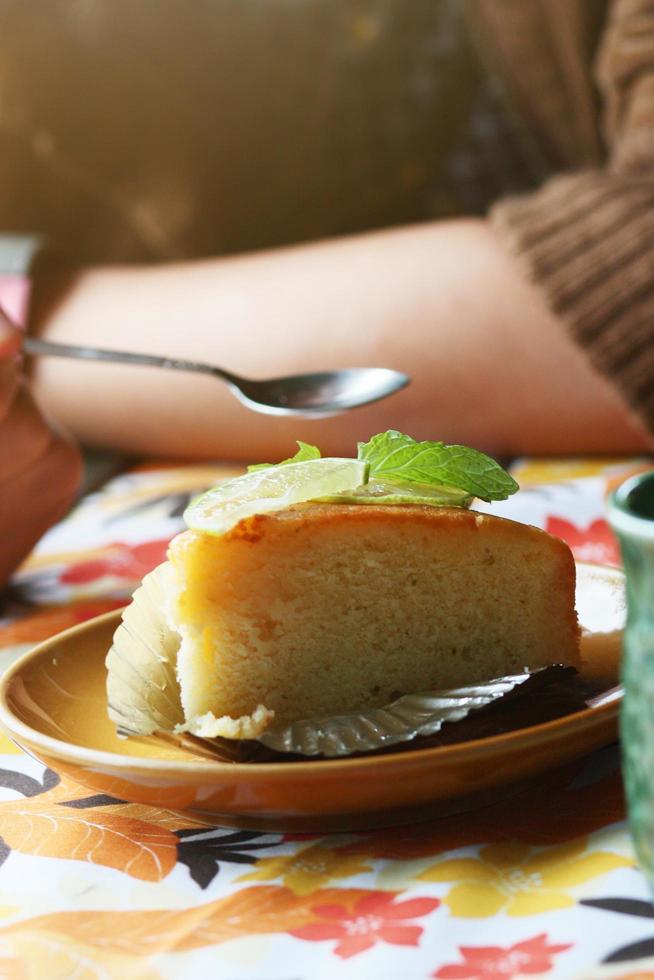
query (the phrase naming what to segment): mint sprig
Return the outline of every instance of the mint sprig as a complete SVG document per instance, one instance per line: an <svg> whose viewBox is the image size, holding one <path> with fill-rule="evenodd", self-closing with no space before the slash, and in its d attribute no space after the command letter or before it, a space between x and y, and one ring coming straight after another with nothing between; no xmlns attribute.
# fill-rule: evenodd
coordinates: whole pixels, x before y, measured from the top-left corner
<svg viewBox="0 0 654 980"><path fill-rule="evenodd" d="M487 502L506 499L520 488L514 479L492 458L476 450L461 445L447 445L442 442L418 441L395 430L390 430L373 437L368 443L358 443L358 458L369 463L371 477L398 484L409 483L458 488Z"/></svg>
<svg viewBox="0 0 654 980"><path fill-rule="evenodd" d="M370 486L359 491L359 497L367 502L409 502L413 499L431 498L437 505L469 506L472 496L488 502L506 499L520 488L518 484L495 460L483 453L465 446L447 445L442 442L419 441L395 430L389 430L358 444L357 458L369 464ZM247 467L249 472L274 466L308 461L321 458L321 451L315 446L299 441L296 454L278 464L263 463ZM378 491L383 484L385 493Z"/></svg>

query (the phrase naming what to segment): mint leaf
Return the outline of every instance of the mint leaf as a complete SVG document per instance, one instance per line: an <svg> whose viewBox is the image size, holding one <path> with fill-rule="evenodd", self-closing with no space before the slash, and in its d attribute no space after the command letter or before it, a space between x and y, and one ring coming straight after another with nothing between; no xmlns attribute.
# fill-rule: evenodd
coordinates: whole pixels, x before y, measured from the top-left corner
<svg viewBox="0 0 654 980"><path fill-rule="evenodd" d="M371 477L399 484L406 483L437 485L446 488L457 488L488 502L506 499L519 488L515 480L497 463L485 454L467 447L428 441L419 442L395 430L390 430L373 437L369 442L358 444L358 458L369 463Z"/></svg>
<svg viewBox="0 0 654 980"><path fill-rule="evenodd" d="M321 458L321 452L316 446L297 440L298 450L294 456L282 461L278 464L265 463L259 464L255 464L248 466L248 472L269 468L276 465L285 465L291 463L304 462L310 460Z"/></svg>

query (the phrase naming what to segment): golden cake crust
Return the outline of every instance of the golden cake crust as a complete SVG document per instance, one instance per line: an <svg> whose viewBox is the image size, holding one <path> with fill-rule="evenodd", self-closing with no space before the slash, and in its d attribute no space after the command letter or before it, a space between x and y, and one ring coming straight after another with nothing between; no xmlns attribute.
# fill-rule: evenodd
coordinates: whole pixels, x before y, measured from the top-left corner
<svg viewBox="0 0 654 980"><path fill-rule="evenodd" d="M292 523L299 528L309 524L314 527L319 525L362 524L372 522L393 527L404 521L414 525L420 523L437 527L478 528L489 521L499 523L507 533L511 533L510 527L514 526L522 530L526 527L538 534L544 534L539 529L461 508L436 507L424 505L398 505L302 503L277 511L251 516L241 521L222 537L226 540L244 540L255 543L276 526Z"/></svg>

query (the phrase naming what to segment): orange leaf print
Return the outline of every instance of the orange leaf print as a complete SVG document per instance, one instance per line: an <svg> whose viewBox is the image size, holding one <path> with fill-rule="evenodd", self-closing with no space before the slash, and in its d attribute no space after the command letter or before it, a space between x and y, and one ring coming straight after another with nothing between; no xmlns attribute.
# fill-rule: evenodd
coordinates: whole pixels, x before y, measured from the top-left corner
<svg viewBox="0 0 654 980"><path fill-rule="evenodd" d="M160 975L148 966L147 961L110 953L73 942L67 937L51 932L26 929L10 937L0 950L0 975L3 980L42 980L46 977L51 980L107 980L118 977L122 980L160 980Z"/></svg>
<svg viewBox="0 0 654 980"><path fill-rule="evenodd" d="M29 975L27 971L26 964L19 958L12 953L11 949L6 949L0 948L0 977L4 980L28 980Z"/></svg>
<svg viewBox="0 0 654 980"><path fill-rule="evenodd" d="M308 897L297 896L289 889L279 886L265 885L246 888L206 904L186 909L131 911L80 911L52 913L13 924L0 931L0 945L25 931L60 935L83 945L128 956L156 955L194 950L250 935L284 933L317 920L312 908L336 903L346 908L352 908L358 901L372 893L365 889L323 889ZM393 897L397 892L388 892Z"/></svg>
<svg viewBox="0 0 654 980"><path fill-rule="evenodd" d="M102 806L103 812L116 814L138 820L156 824L158 828L163 828L173 831L196 828L215 828L215 822L208 818L204 819L200 815L196 816L185 812L137 803L123 803L118 801L115 803Z"/></svg>
<svg viewBox="0 0 654 980"><path fill-rule="evenodd" d="M170 829L153 823L101 807L78 807L73 805L88 795L81 787L59 784L48 792L28 799L13 800L0 805L0 835L9 847L22 853L47 857L86 861L119 870L143 881L160 881L175 867L178 840Z"/></svg>

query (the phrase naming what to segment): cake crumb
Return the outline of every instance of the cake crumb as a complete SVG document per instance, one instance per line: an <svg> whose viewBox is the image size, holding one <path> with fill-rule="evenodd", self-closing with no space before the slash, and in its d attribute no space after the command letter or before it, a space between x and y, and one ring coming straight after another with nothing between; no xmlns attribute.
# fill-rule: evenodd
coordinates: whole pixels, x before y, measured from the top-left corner
<svg viewBox="0 0 654 980"><path fill-rule="evenodd" d="M220 737L234 739L256 739L270 726L276 714L260 703L252 714L234 718L228 715L217 717L211 712L196 717L187 723L177 726L175 730L177 733L188 732L202 738L213 738Z"/></svg>

